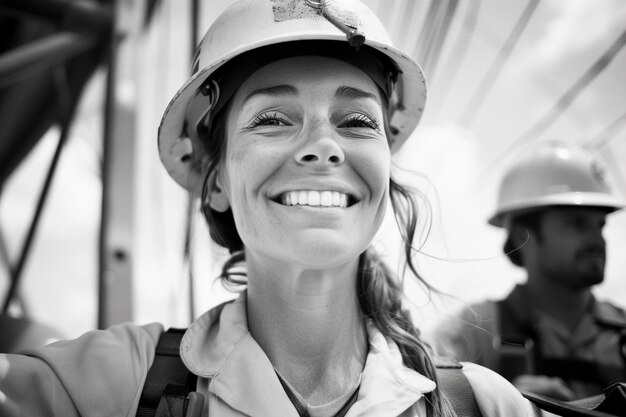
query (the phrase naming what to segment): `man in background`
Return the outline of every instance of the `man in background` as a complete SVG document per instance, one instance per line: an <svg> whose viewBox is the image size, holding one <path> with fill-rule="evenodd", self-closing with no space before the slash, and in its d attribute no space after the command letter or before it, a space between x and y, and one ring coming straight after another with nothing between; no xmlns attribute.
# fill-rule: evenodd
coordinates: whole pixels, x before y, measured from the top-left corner
<svg viewBox="0 0 626 417"><path fill-rule="evenodd" d="M607 302L597 300L592 293L593 287L603 282L606 257L605 239L602 234L606 216L624 207L624 203L610 189L600 164L582 149L562 142L542 142L526 151L507 171L501 183L497 210L489 220L491 225L506 228L508 235L503 249L510 261L526 270L527 282L517 286L504 300L484 302L470 307L438 327L431 340L438 354L481 364L499 372L520 389L562 400L572 400L602 393L602 389L617 381L626 381L626 312Z"/></svg>

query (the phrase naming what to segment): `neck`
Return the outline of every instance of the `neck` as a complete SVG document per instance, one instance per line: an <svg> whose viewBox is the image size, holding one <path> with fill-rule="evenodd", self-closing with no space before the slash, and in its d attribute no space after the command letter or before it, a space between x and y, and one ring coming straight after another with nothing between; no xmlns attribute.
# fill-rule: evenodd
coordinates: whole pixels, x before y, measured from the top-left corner
<svg viewBox="0 0 626 417"><path fill-rule="evenodd" d="M526 287L534 303L547 314L566 326L570 331L574 331L576 327L588 308L592 298L592 294L590 288L578 289L571 288L561 284L557 281L542 277L533 276L529 274L528 281Z"/></svg>
<svg viewBox="0 0 626 417"><path fill-rule="evenodd" d="M263 349L272 363L282 376L312 405L321 404L331 401L353 387L360 376L367 353L367 336L356 293L356 282L358 261L327 270L294 270L291 266L271 269L282 273L278 275L266 268L261 268L252 260L247 258L248 280L248 323L252 335Z"/></svg>

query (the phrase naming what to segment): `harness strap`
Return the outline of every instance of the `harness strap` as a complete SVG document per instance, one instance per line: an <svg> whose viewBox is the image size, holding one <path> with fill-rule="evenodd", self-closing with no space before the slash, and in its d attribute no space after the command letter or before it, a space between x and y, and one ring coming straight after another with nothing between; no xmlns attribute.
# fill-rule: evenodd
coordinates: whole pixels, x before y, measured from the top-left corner
<svg viewBox="0 0 626 417"><path fill-rule="evenodd" d="M435 363L438 382L442 390L450 402L457 415L465 417L481 417L482 415L478 407L472 388L462 370L462 366L456 359L445 357L435 357L433 362Z"/></svg>
<svg viewBox="0 0 626 417"><path fill-rule="evenodd" d="M580 400L567 402L554 399L538 394L525 391L521 391L521 394L527 399L543 410L558 416L567 417L580 417L584 416L591 417L616 417L622 414L615 414L603 411L599 407L605 398L605 395L601 395L590 397Z"/></svg>
<svg viewBox="0 0 626 417"><path fill-rule="evenodd" d="M501 357L498 372L508 380L512 380L520 374L540 374L560 377L567 381L579 380L593 383L599 387L605 387L616 381L623 380L626 375L626 366L616 366L604 365L597 362L571 357L558 358L544 355L541 349L541 339L534 326L530 311L526 308L525 291L523 287L517 286L506 299L497 302L497 310L499 318L500 348ZM612 331L621 336L620 345L620 352L626 364L626 357L625 351L626 343L626 324L620 315L618 311L613 311L612 307L598 302L598 308L603 308L604 313L594 317L596 324L603 329Z"/></svg>
<svg viewBox="0 0 626 417"><path fill-rule="evenodd" d="M154 362L149 370L145 381L136 416L141 417L164 417L185 416L187 408L189 394L196 389L197 376L190 372L183 363L179 354L179 348L185 329L171 328L161 334L156 348Z"/></svg>
<svg viewBox="0 0 626 417"><path fill-rule="evenodd" d="M615 382L623 379L624 375L624 371L621 367L605 365L586 360L578 359L558 358L544 357L539 364L538 368L541 373L550 376L557 376L562 378L567 381L576 380L592 382L602 387L606 387Z"/></svg>

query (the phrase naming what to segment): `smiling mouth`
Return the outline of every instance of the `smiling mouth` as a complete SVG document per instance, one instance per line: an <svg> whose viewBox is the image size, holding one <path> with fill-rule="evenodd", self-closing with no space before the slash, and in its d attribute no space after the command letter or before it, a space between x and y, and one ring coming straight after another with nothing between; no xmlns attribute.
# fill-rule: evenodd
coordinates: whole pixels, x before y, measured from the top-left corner
<svg viewBox="0 0 626 417"><path fill-rule="evenodd" d="M349 207L351 205L355 203L354 198L341 192L333 191L298 190L300 191L290 191L283 194L276 201L283 205L290 206L328 207L343 208Z"/></svg>

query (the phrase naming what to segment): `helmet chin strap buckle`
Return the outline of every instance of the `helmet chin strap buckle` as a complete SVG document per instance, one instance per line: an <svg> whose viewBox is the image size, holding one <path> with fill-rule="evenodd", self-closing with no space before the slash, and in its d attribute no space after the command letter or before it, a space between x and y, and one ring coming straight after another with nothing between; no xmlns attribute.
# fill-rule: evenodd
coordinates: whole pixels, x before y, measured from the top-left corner
<svg viewBox="0 0 626 417"><path fill-rule="evenodd" d="M305 0L306 4L316 9L320 9L323 16L331 23L345 34L348 42L350 45L357 48L364 44L366 37L362 30L359 29L357 25L357 20L354 15L349 12L346 8L341 8L341 1L323 0Z"/></svg>

